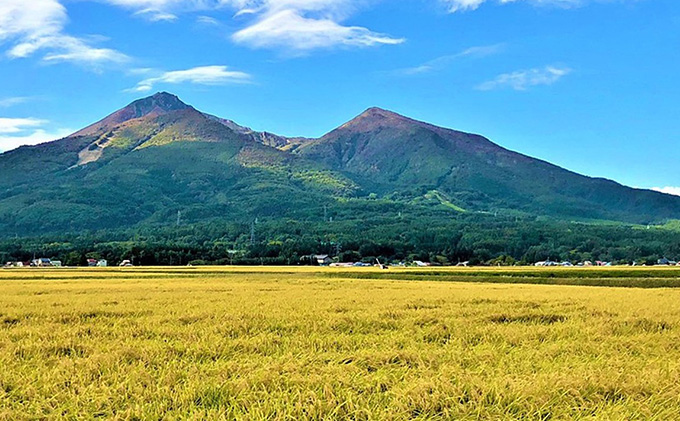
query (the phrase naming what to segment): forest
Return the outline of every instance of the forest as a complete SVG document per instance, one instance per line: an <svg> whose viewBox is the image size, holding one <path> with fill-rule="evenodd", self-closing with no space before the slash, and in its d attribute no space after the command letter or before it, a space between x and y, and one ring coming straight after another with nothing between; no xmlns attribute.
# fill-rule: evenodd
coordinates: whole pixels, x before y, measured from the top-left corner
<svg viewBox="0 0 680 421"><path fill-rule="evenodd" d="M2 262L31 260L36 257L47 257L69 266L87 265L87 259L106 259L112 266L126 259L143 266L212 265L293 265L314 264L311 254L327 254L337 262L375 262L376 258L389 263L410 263L417 260L443 266L466 262L472 265L525 265L544 260L578 262L599 260L619 264L655 264L662 256L675 261L680 255L680 230L677 222L648 226L615 223L571 222L539 217L462 213L447 219L437 215L407 215L395 213L363 220L360 215L352 219L335 219L327 214L317 222L261 218L229 222L223 220L168 226L147 226L124 229L107 229L25 237L18 234L0 239L0 258Z"/></svg>

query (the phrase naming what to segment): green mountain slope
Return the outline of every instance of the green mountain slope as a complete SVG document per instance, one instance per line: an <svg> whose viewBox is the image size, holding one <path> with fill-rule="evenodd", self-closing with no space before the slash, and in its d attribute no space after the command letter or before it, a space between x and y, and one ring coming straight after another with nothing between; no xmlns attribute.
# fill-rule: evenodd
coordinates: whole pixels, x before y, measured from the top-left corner
<svg viewBox="0 0 680 421"><path fill-rule="evenodd" d="M358 220L379 220L383 211L448 219L465 212L543 215L569 219L657 222L680 217L680 198L654 192L631 189L607 180L584 177L539 160L509 151L481 137L433 126L374 108L319 139L290 138L257 132L227 120L202 113L170 94L161 93L135 102L67 138L40 145L23 147L0 155L0 236L21 235L173 225L179 210L182 221L197 222L221 221L244 222L260 217L284 221L319 220L326 206L333 205L337 215Z"/></svg>
<svg viewBox="0 0 680 421"><path fill-rule="evenodd" d="M196 221L215 219L242 220L259 216L278 215L282 217L296 214L330 199L352 193L357 187L347 177L327 171L325 167L255 141L250 134L241 133L187 106L181 106L178 99L168 94L159 94L142 100L67 138L41 145L22 148L0 155L0 186L4 192L0 198L0 232L30 234L49 232L89 230L130 227L140 224L167 224L175 221L177 211L181 211L185 220Z"/></svg>
<svg viewBox="0 0 680 421"><path fill-rule="evenodd" d="M396 191L413 194L424 189L440 191L446 194L451 202L463 208L485 211L513 210L542 215L584 219L607 219L634 222L656 221L680 216L680 198L652 191L632 189L609 180L586 177L545 162L502 148L483 137L442 128L407 118L385 110L373 108L319 139L302 145L297 151L303 157L326 163L329 167L352 175L385 193Z"/></svg>

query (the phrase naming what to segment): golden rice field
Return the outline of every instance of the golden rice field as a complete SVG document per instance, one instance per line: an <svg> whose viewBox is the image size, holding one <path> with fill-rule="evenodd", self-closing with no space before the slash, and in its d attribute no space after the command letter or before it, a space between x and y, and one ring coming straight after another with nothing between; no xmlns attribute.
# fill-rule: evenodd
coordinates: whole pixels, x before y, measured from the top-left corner
<svg viewBox="0 0 680 421"><path fill-rule="evenodd" d="M633 284L677 281L680 271L645 269L618 272L601 269L575 269L571 272L543 269L502 270L450 269L447 276L467 282L455 282L433 269L417 270L250 268L101 269L0 270L0 420L81 419L336 420L624 419L657 420L680 419L680 288L633 288L527 284L537 279L630 279Z"/></svg>

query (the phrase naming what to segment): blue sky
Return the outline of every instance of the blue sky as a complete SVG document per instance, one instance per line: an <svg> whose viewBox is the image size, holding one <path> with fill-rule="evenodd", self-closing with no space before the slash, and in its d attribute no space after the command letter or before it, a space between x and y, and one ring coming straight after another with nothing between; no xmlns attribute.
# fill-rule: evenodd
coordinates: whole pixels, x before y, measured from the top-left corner
<svg viewBox="0 0 680 421"><path fill-rule="evenodd" d="M614 179L627 185L653 188L680 186L680 82L680 2L674 0L100 0L0 0L0 150L58 138L94 122L135 99L161 91L170 91L197 108L254 128L292 136L319 136L374 105L442 126L483 134L504 147L546 160L583 174Z"/></svg>

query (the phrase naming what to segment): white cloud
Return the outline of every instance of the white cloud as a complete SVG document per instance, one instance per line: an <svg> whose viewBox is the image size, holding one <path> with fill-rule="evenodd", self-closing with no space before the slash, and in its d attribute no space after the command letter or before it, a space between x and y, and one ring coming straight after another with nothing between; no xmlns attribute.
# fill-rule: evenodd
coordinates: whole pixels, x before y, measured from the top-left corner
<svg viewBox="0 0 680 421"><path fill-rule="evenodd" d="M113 5L122 7L133 11L139 15L145 16L152 20L174 20L177 13L200 10L204 10L219 7L221 0L99 0Z"/></svg>
<svg viewBox="0 0 680 421"><path fill-rule="evenodd" d="M651 190L672 195L680 196L680 187L668 186L664 187L652 187Z"/></svg>
<svg viewBox="0 0 680 421"><path fill-rule="evenodd" d="M8 98L4 98L0 99L0 107L5 108L24 103L29 101L32 98L26 97L10 97Z"/></svg>
<svg viewBox="0 0 680 421"><path fill-rule="evenodd" d="M301 53L316 49L339 47L362 47L399 44L405 40L375 32L367 28L342 24L367 0L169 0L103 0L110 4L124 7L133 11L137 14L149 16L153 20L166 20L173 19L180 13L191 11L207 11L225 9L235 10L234 18L245 23L245 27L232 34L232 41L254 48L270 48ZM209 16L200 16L199 23L217 24L215 19Z"/></svg>
<svg viewBox="0 0 680 421"><path fill-rule="evenodd" d="M202 15L204 16L199 16L196 18L196 22L200 24L211 26L219 26L220 22L216 19L212 17Z"/></svg>
<svg viewBox="0 0 680 421"><path fill-rule="evenodd" d="M256 48L281 48L301 52L322 48L327 48L337 46L347 46L364 47L382 44L398 44L404 42L404 40L373 32L363 27L344 26L329 18L309 18L301 15L298 10L288 9L271 14L266 14L254 24L235 33L231 38L236 42Z"/></svg>
<svg viewBox="0 0 680 421"><path fill-rule="evenodd" d="M33 118L0 118L0 153L11 150L24 145L33 145L55 140L65 137L74 132L69 129L60 129L53 131L48 131L41 127L48 123L46 121Z"/></svg>
<svg viewBox="0 0 680 421"><path fill-rule="evenodd" d="M84 63L90 64L106 62L114 62L121 63L127 61L128 57L124 54L112 49L104 48L95 48L88 45L78 38L67 36L62 36L59 41L61 48L57 51L46 54L44 60L50 62L55 62L66 61Z"/></svg>
<svg viewBox="0 0 680 421"><path fill-rule="evenodd" d="M467 57L476 58L480 58L499 53L504 48L504 44L497 44L495 45L471 47L458 53L449 55L442 56L426 62L417 66L399 69L391 73L400 76L412 76L431 72L443 69L444 68L456 60Z"/></svg>
<svg viewBox="0 0 680 421"><path fill-rule="evenodd" d="M151 68L131 68L133 69L129 69L125 72L129 75L138 76L149 75L157 72L155 69Z"/></svg>
<svg viewBox="0 0 680 421"><path fill-rule="evenodd" d="M28 128L37 127L42 125L46 122L43 120L32 118L0 118L0 134L14 133L18 133L23 131Z"/></svg>
<svg viewBox="0 0 680 421"><path fill-rule="evenodd" d="M221 85L233 83L239 84L250 83L251 79L250 75L244 72L231 70L226 66L204 66L190 69L164 72L158 76L145 79L140 82L133 88L129 91L138 92L147 92L153 89L156 84L174 84L189 83L203 85Z"/></svg>
<svg viewBox="0 0 680 421"><path fill-rule="evenodd" d="M490 81L485 82L476 87L477 89L486 91L503 88L509 88L520 91L526 90L531 87L543 85L552 85L571 72L571 69L565 67L547 66L543 68L537 68L502 74Z"/></svg>
<svg viewBox="0 0 680 421"><path fill-rule="evenodd" d="M495 3L505 4L518 2L522 2L540 6L553 6L565 8L576 7L580 6L586 3L589 0L493 0ZM441 0L440 1L445 4L448 9L451 13L462 11L476 10L481 5L488 2L492 2L492 0Z"/></svg>
<svg viewBox="0 0 680 421"><path fill-rule="evenodd" d="M65 33L64 28L68 20L67 12L63 5L57 0L1 0L0 5L0 44L11 44L6 54L12 59L28 57L43 49L47 53L44 59L50 61L70 61L93 65L105 62L118 62L125 61L128 57L121 53L111 49L93 47L85 40Z"/></svg>
<svg viewBox="0 0 680 421"><path fill-rule="evenodd" d="M393 45L403 43L404 39L378 33L364 27L344 25L342 22L352 15L360 5L361 1L337 0L235 0L229 2L238 10L237 15L246 15L253 16L254 22L231 36L235 42L255 48L269 48L292 51L298 53L307 52L312 50L336 47L365 47L381 45Z"/></svg>
<svg viewBox="0 0 680 421"><path fill-rule="evenodd" d="M453 12L469 10L474 10L476 9L487 0L442 0L448 7L450 12L454 13Z"/></svg>
<svg viewBox="0 0 680 421"><path fill-rule="evenodd" d="M150 14L150 20L154 22L159 22L163 21L170 22L177 20L178 16L174 14L170 13L165 13L159 12L152 10L142 10L136 14Z"/></svg>

